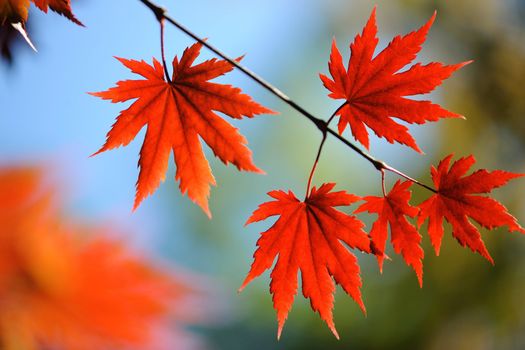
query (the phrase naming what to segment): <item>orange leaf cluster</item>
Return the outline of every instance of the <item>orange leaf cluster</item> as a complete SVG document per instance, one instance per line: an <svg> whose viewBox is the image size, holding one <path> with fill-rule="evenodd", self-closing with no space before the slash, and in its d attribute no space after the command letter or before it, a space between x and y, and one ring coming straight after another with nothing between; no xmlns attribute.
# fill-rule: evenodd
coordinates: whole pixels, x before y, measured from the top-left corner
<svg viewBox="0 0 525 350"><path fill-rule="evenodd" d="M270 290L277 313L279 338L297 290L297 271L301 271L303 295L311 301L312 309L318 312L338 339L332 316L334 285L332 278L364 309L359 290L361 283L357 260L342 243L365 252L376 254L381 272L389 229L393 248L414 269L421 287L423 282L423 264L424 252L421 246L421 237L416 226L408 220L417 218L419 226L428 218L428 232L438 255L443 233L443 218L453 226L452 233L462 246L467 246L493 262L485 247L478 230L467 218L472 218L482 226L490 229L505 225L512 231L525 232L502 204L490 198L471 194L486 193L522 175L498 170L491 172L479 170L468 176L463 177L475 161L472 156L458 160L449 168L451 156L447 156L436 169L431 169L436 190L433 196L417 207L410 204L412 181L396 182L390 192L380 197L368 196L363 198L364 202L355 213L368 212L378 216L367 236L362 230L363 224L355 217L336 211L333 206L348 205L360 199L345 192L330 193L335 184L324 184L319 190L313 189L304 202L299 201L292 192L273 191L268 194L276 200L262 204L252 215L247 223L263 220L276 214L280 217L269 230L261 233L251 268L241 288L272 266L277 256L277 262L271 274ZM369 142L366 126L391 143L397 142L421 151L406 127L393 121L394 117L409 123L424 123L446 117L461 117L429 101L415 101L405 97L430 92L455 71L470 62L447 66L440 63L416 64L401 72L397 72L415 59L435 18L435 14L423 27L404 36L396 36L382 52L372 57L378 42L375 7L361 35L357 35L350 46L351 54L347 70L343 65L342 58L334 39L329 65L331 79L321 74L321 80L330 93L330 98L346 100L338 110L340 135L349 124L354 138L368 148Z"/></svg>
<svg viewBox="0 0 525 350"><path fill-rule="evenodd" d="M452 156L447 156L435 170L433 166L431 170L437 192L419 206L413 206L409 203L411 196L411 181L396 182L390 192L381 197L371 196L361 198L343 191L331 192L335 184L324 184L318 190L314 187L306 199L301 202L292 192L274 191L267 193L276 200L261 204L248 220L247 224L267 219L272 216L280 216L271 228L261 233L251 268L240 290L274 264L274 260L278 257L271 274L270 290L277 313L279 338L298 288L297 273L301 272L303 296L310 299L312 309L320 314L334 335L339 338L333 320L332 311L335 287L332 278L355 300L365 313L365 309L360 292L361 282L357 260L347 247L375 254L382 272L389 227L393 249L415 270L421 288L423 283L423 262L424 252L421 246L421 237L415 225L408 220L417 218L419 226L429 217L428 232L438 255L444 230L442 224L445 218L452 226L452 233L462 246L467 246L493 262L485 247L478 229L467 220L469 216L484 227L490 229L506 225L510 231L525 232L502 204L491 198L472 194L489 192L513 179L524 175L498 170L491 172L481 169L468 176L463 176L474 163L474 157L462 158L449 167ZM363 231L364 224L354 216L335 210L334 206L347 206L359 200L365 201L354 213L368 212L379 215L368 235Z"/></svg>
<svg viewBox="0 0 525 350"><path fill-rule="evenodd" d="M184 282L165 275L151 267L146 261L128 251L120 244L100 236L86 241L79 238L89 230L65 223L57 214L52 196L48 191L42 191L38 171L31 169L8 169L0 171L0 310L0 343L5 350L47 348L83 350L118 348L139 345L149 348L154 323L163 323L177 302L191 293L190 287Z"/></svg>

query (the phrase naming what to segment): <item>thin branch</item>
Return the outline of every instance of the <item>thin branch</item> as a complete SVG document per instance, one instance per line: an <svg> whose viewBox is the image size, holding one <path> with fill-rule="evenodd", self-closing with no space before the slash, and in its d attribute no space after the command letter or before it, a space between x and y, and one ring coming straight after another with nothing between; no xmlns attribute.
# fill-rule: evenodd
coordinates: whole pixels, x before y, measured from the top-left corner
<svg viewBox="0 0 525 350"><path fill-rule="evenodd" d="M162 8L158 6L147 0L138 0L140 1L151 10L159 22L162 18L165 18L165 9Z"/></svg>
<svg viewBox="0 0 525 350"><path fill-rule="evenodd" d="M316 117L294 101L283 92L247 68L212 45L172 18L167 15L165 10L148 0L138 0L151 10L159 22L164 19L211 51L218 56L232 65L294 109L313 123L322 132L324 136L328 133L350 148L362 157L370 162L378 171L387 170L405 178L410 181L435 193L436 190L412 178L398 170L390 166L386 163L374 157L361 149L356 145L343 137L337 132L329 128L327 122Z"/></svg>
<svg viewBox="0 0 525 350"><path fill-rule="evenodd" d="M437 190L413 178L394 168L386 164L384 164L384 169L396 174L416 184L432 192L437 193Z"/></svg>

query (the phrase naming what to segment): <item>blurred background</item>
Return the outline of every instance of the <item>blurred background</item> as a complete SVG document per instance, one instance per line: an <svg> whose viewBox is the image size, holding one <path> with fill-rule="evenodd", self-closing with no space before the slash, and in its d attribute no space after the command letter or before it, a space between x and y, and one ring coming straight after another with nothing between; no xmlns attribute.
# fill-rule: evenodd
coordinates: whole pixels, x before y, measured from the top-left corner
<svg viewBox="0 0 525 350"><path fill-rule="evenodd" d="M253 282L240 295L236 292L249 268L258 235L269 227L270 221L243 227L245 221L258 204L267 200L266 191L289 188L301 197L321 137L315 127L236 70L218 81L239 86L256 100L281 114L233 122L248 139L256 164L267 172L266 176L237 172L233 166L226 167L206 150L218 184L212 191L210 202L212 220L178 190L171 163L166 182L132 214L138 156L144 131L127 147L89 158L104 142L106 133L124 105L114 104L89 96L86 92L105 90L117 81L133 78L112 56L148 60L160 56L158 26L152 14L138 1L103 1L73 0L73 12L87 27L80 27L55 14L45 14L32 8L28 31L39 51L35 54L24 42L11 45L12 64L0 64L0 164L52 164L54 180L61 184L67 214L82 220L118 226L125 241L168 265L172 263L207 277L209 293L221 311L209 323L191 328L210 349L446 349L525 349L525 239L504 229L481 233L497 265L493 266L481 257L459 246L447 231L439 257L435 257L424 229L424 286L421 290L411 269L392 251L381 276L374 258L358 255L362 267L363 297L369 315L365 318L352 300L338 289L336 298L335 322L342 339L338 342L300 294L297 298L280 341L276 341L276 320L268 289L269 272ZM447 120L410 129L426 155L372 138L370 152L414 177L430 182L429 167L451 152L458 157L473 154L478 161L475 168L500 169L525 173L525 0L466 0L459 2L334 0L198 1L158 1L170 15L233 57L245 54L244 64L277 86L313 114L326 119L339 105L327 97L317 73L326 73L331 41L335 37L346 61L349 54L348 45L364 25L374 5L378 4L379 50L385 47L394 35L410 31L424 24L436 8L439 14L417 61L454 63L471 59L475 62L455 74L429 97L449 110L465 115L467 120ZM380 194L380 176L368 163L333 140L328 141L313 183L337 182L337 187L359 195ZM494 194L523 225L525 221L524 180L517 180ZM168 24L165 34L168 61L193 42ZM413 203L421 203L429 194L415 189ZM371 227L370 218L364 214L361 218ZM387 181L391 185L396 178L389 175ZM205 51L202 59L213 57Z"/></svg>

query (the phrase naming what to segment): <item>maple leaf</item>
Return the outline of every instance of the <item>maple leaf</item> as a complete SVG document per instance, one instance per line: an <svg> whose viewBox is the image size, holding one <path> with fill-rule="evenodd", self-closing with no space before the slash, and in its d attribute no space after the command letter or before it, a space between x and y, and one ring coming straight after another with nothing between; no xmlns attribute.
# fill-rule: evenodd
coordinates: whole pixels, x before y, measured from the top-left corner
<svg viewBox="0 0 525 350"><path fill-rule="evenodd" d="M36 52L37 50L35 46L32 42L26 29L26 24L28 20L28 12L30 4L30 0L0 0L0 54L11 64L12 58L10 46L14 37L13 35L13 29L17 31L31 48ZM62 15L79 25L84 26L73 14L70 5L70 0L31 0L39 9L46 13L49 8Z"/></svg>
<svg viewBox="0 0 525 350"><path fill-rule="evenodd" d="M167 169L170 152L173 151L175 162L177 167L176 180L180 180L180 191L185 193L211 217L208 205L210 184L215 185L215 180L202 150L199 140L199 135L225 164L232 163L240 170L262 172L252 162L250 150L245 146L247 141L236 129L213 112L217 111L236 119L243 116L252 117L257 114L275 113L251 100L249 96L241 93L240 89L227 85L207 82L232 70L233 66L225 61L212 59L196 65L192 65L199 54L202 45L198 42L185 50L180 60L176 56L173 61L173 76L170 83L165 80L163 66L154 58L152 66L143 61L116 58L133 72L142 76L146 79L119 81L115 87L103 92L91 94L115 102L122 102L132 99L137 99L129 108L121 112L112 128L107 135L106 143L96 154L114 148L127 145L146 124L148 126L139 161L140 170L134 206L134 210L145 197L154 192L164 178Z"/></svg>
<svg viewBox="0 0 525 350"><path fill-rule="evenodd" d="M64 16L73 22L81 26L85 26L73 15L71 7L71 0L31 0L39 9L46 13L47 13L48 9L49 8L55 12L59 14Z"/></svg>
<svg viewBox="0 0 525 350"><path fill-rule="evenodd" d="M387 47L373 58L374 50L378 44L375 7L361 35L357 35L350 47L352 53L346 70L334 38L330 56L329 69L332 79L320 73L323 84L330 92L329 97L336 99L345 99L344 105L337 113L339 117L338 130L341 135L349 123L354 138L368 149L370 145L366 126L373 130L378 137L383 137L390 143L398 142L421 152L414 139L410 134L407 127L398 123L391 118L395 117L409 123L423 124L428 121L436 121L440 118L457 117L461 116L446 110L440 106L429 101L418 101L406 98L408 96L429 93L455 71L471 61L452 65L445 65L434 62L424 65L417 63L404 72L397 72L415 59L435 18L435 13L426 24L419 29L403 36L396 36Z"/></svg>
<svg viewBox="0 0 525 350"><path fill-rule="evenodd" d="M13 208L18 208L28 201L34 194L38 192L39 183L41 180L41 170L37 168L21 167L10 167L6 168L0 168L0 217L10 213Z"/></svg>
<svg viewBox="0 0 525 350"><path fill-rule="evenodd" d="M31 48L36 51L36 49L30 39L25 27L28 16L28 9L30 4L29 0L0 0L0 48L2 57L6 59L8 63L12 63L12 56L10 47L12 42L15 37L14 35L16 31L23 37Z"/></svg>
<svg viewBox="0 0 525 350"><path fill-rule="evenodd" d="M419 210L409 204L411 193L409 189L412 183L408 181L403 182L397 181L389 193L385 197L367 196L362 199L367 202L363 204L354 212L359 213L365 211L378 214L378 218L374 223L370 232L371 239L374 246L380 253L376 255L381 272L383 264L385 247L388 234L388 225L390 226L391 240L393 246L396 253L401 254L408 265L412 266L417 275L420 286L422 286L423 268L422 260L424 256L424 252L420 245L421 237L417 230L406 218L406 216L413 218L417 216Z"/></svg>
<svg viewBox="0 0 525 350"><path fill-rule="evenodd" d="M55 201L49 201L52 191L42 187L42 168L0 168L0 302L2 310L0 314L0 342L2 349L76 349L80 350L103 349L160 348L155 346L151 331L164 327L177 331L175 324L185 325L191 317L196 320L193 310L186 305L188 300L196 295L196 290L190 284L190 274L185 279L166 274L152 266L148 261L132 252L119 242L107 238L101 232L65 222L57 212ZM87 233L96 237L87 241L79 238ZM184 314L178 315L173 308L184 310ZM177 337L183 336L181 328Z"/></svg>
<svg viewBox="0 0 525 350"><path fill-rule="evenodd" d="M34 3L40 10L46 13L50 7L50 9L64 16L76 24L83 26L83 24L76 18L72 12L70 0L0 0L0 24L4 24L6 22L14 23L19 22L23 24L27 21L28 15L28 10L30 5L30 1Z"/></svg>
<svg viewBox="0 0 525 350"><path fill-rule="evenodd" d="M277 312L279 339L286 319L292 305L297 289L297 271L301 271L303 296L310 299L312 309L319 313L334 335L339 338L332 317L334 285L332 278L355 300L365 314L366 310L361 298L360 288L362 284L359 275L360 270L356 258L342 242L351 248L357 248L367 253L371 252L369 236L362 230L364 224L355 217L332 208L336 206L347 206L358 200L357 196L349 194L344 191L330 192L334 187L335 183L328 183L321 186L318 190L314 187L304 202L298 200L292 192L272 191L267 194L276 200L261 204L248 220L246 224L263 220L271 216L279 215L279 218L270 229L262 233L257 243L258 248L254 254L254 260L250 270L240 289L241 290L251 281L273 265L276 255L280 256L271 274L270 292L273 296L273 305Z"/></svg>
<svg viewBox="0 0 525 350"><path fill-rule="evenodd" d="M7 22L12 23L20 22L22 23L26 21L28 16L28 9L30 4L30 0L0 0L0 26Z"/></svg>
<svg viewBox="0 0 525 350"><path fill-rule="evenodd" d="M525 232L513 216L508 213L506 208L500 203L492 198L473 194L489 193L494 189L504 185L512 179L525 175L499 170L490 172L484 169L480 169L469 175L465 175L475 162L475 158L471 156L460 158L449 167L453 155L451 154L442 160L437 168L431 167L431 174L437 193L419 205L420 211L417 224L421 225L428 218L428 232L437 256L439 254L442 238L444 233L443 224L443 218L452 225L452 234L463 247L468 246L471 250L480 254L493 264L494 262L487 250L481 237L479 230L469 221L469 217L485 228L491 229L505 225L512 231Z"/></svg>

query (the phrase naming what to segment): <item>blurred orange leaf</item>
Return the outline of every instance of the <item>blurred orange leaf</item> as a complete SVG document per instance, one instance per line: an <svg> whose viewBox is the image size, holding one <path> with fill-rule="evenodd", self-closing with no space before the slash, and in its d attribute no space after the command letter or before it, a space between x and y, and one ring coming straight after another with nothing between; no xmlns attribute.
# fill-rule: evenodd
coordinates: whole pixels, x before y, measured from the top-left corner
<svg viewBox="0 0 525 350"><path fill-rule="evenodd" d="M98 233L92 234L93 238L85 239L85 234L94 230L73 224L69 224L58 215L51 191L41 190L40 171L36 169L14 168L0 171L0 310L0 342L5 350L31 349L41 345L51 348L86 350L138 345L148 348L154 327L164 323L177 304L195 292L188 282L165 274L154 268L144 259L130 252L125 246Z"/></svg>
<svg viewBox="0 0 525 350"><path fill-rule="evenodd" d="M83 26L83 24L76 18L72 12L71 5L71 0L30 0L41 10L47 14L48 8L64 16L73 22L79 25Z"/></svg>

